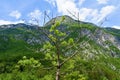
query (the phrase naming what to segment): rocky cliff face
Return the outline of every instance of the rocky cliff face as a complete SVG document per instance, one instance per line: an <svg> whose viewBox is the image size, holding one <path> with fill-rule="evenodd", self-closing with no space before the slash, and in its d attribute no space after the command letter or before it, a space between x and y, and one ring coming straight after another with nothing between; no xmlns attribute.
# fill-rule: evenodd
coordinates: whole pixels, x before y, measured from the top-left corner
<svg viewBox="0 0 120 80"><path fill-rule="evenodd" d="M107 33L102 29L96 29L94 33L87 29L83 29L82 31L81 29L82 36L86 36L84 35L88 36L89 39L94 41L96 43L101 46L105 49L107 50L105 51L111 51L109 52L112 56L117 57L118 57L117 54L119 54L120 48L120 39L119 41L118 36L115 36L109 33Z"/></svg>

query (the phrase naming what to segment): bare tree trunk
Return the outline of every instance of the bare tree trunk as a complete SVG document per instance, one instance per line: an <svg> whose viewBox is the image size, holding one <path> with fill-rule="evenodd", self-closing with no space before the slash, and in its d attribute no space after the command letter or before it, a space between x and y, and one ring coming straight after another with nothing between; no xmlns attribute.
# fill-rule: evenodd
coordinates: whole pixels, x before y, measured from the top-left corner
<svg viewBox="0 0 120 80"><path fill-rule="evenodd" d="M56 80L60 80L60 67L61 69L60 60L60 53L58 45L56 45L57 50L56 54L57 52L57 65L56 76Z"/></svg>
<svg viewBox="0 0 120 80"><path fill-rule="evenodd" d="M57 67L56 76L56 80L60 80L60 67Z"/></svg>

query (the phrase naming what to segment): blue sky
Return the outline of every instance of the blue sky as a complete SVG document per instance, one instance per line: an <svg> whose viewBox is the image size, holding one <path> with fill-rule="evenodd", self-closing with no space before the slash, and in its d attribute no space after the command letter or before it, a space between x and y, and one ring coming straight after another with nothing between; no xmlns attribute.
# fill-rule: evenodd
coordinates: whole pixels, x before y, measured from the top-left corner
<svg viewBox="0 0 120 80"><path fill-rule="evenodd" d="M82 22L83 21L91 22L95 24L100 25L102 24L103 27L112 27L120 29L120 0L0 0L0 25L7 24L25 23L32 23L37 24L35 20L39 20L39 25L43 25L44 10L45 11L46 11L48 15L49 15L51 19L53 14L53 17L63 15L68 15L75 19L79 18ZM70 11L73 15L77 16L75 17L70 14ZM79 17L78 16L79 13Z"/></svg>

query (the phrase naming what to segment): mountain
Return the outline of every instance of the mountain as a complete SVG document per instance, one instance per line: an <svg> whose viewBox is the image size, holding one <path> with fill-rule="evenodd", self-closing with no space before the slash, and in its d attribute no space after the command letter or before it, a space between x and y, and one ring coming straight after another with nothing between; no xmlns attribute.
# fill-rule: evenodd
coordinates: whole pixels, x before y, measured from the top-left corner
<svg viewBox="0 0 120 80"><path fill-rule="evenodd" d="M93 64L95 65L97 64L100 66L95 66L95 70L96 68L99 73L95 73L99 75L101 75L99 74L107 76L107 79L97 79L98 80L114 80L109 78L114 78L110 75L114 74L115 76L113 77L118 77L117 74L119 75L120 73L120 49L120 30L112 28L102 28L92 23L75 20L74 19L70 17L65 15L65 20L63 21L58 29L63 32L64 32L68 35L66 39L69 38L73 38L75 42L79 45L80 51L80 57L82 57L82 59L87 61L86 64L84 61L82 66L81 64L82 69L87 71L87 68L85 68L85 65L89 66L94 67ZM48 40L44 33L45 31L48 35L49 33L48 31L52 24L54 24L56 20L57 21L61 20L62 16L59 16L52 19L43 26L31 25L20 23L21 24L2 25L0 27L0 69L1 67L0 73L2 73L5 71L4 68L6 66L11 68L11 66L14 62L14 64L24 56L33 57L37 59L43 59L44 55L43 54L39 54L41 49L43 46L44 42ZM97 61L97 59L100 59L99 61L94 63L94 59L95 60ZM94 80L96 80L96 77L95 79L92 75L93 79ZM105 57L101 59L101 57L102 56L104 56ZM93 60L93 62L89 62L91 63L87 62L90 61ZM110 60L106 61L106 59L107 58ZM9 72L11 72L11 70L6 71ZM93 74L96 74L94 73L90 72ZM116 80L118 79L113 79ZM103 69L103 73L102 71Z"/></svg>
<svg viewBox="0 0 120 80"><path fill-rule="evenodd" d="M112 28L102 28L94 24L86 22L79 21L75 20L68 16L65 16L65 21L62 23L60 28L61 28L60 30L64 31L69 34L71 31L71 35L70 36L74 38L75 38L76 42L77 41L82 39L83 41L87 39L89 42L89 46L90 48L93 44L95 48L97 45L100 49L99 48L97 52L97 50L93 51L95 50L92 51L97 53L101 52L107 54L107 53L114 57L120 57L120 36L119 34L120 30ZM60 20L61 18L61 16L59 16L51 20L47 23L46 23L45 27L46 25L47 27L52 25L53 24L55 20ZM100 51L99 50L102 48L102 50ZM90 49L89 49L87 50L92 50Z"/></svg>
<svg viewBox="0 0 120 80"><path fill-rule="evenodd" d="M71 37L75 39L75 41L80 41L79 44L81 44L81 42L87 42L87 45L84 45L88 48L87 49L83 50L84 56L85 54L89 56L94 55L99 53L99 54L103 53L101 54L109 55L113 57L120 57L120 34L119 36L120 30L112 28L102 28L95 25L91 23L79 21L75 20L68 16L65 16L65 18L64 23L63 21L60 27L59 27L61 31L65 32ZM28 46L40 46L43 42L47 40L47 39L43 32L43 28L48 29L52 26L51 25L55 23L55 21L59 21L61 18L61 16L60 16L53 18L53 19L46 23L44 27L40 27L35 25L31 25L23 24L22 23L18 24L4 25L0 26L0 53L2 56L4 52L5 53L8 55L10 55L7 53L11 53L14 55L13 53L16 53L16 51L20 53L20 54L27 50L30 51L32 50L26 49L30 47ZM33 50L36 51L36 50L37 49ZM87 54L88 53L90 54Z"/></svg>

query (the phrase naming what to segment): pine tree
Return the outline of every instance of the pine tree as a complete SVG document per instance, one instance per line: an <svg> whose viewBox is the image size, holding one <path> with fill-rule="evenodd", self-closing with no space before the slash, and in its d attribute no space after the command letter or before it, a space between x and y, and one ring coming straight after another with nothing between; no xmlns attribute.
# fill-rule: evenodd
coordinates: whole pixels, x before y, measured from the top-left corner
<svg viewBox="0 0 120 80"><path fill-rule="evenodd" d="M66 34L66 33L59 30L59 28L61 25L61 24L65 19L64 15L61 20L62 21L56 21L55 24L52 25L49 30L49 33L45 33L45 34L49 40L47 41L46 42L43 47L43 52L44 52L46 57L45 58L49 60L52 60L53 67L56 67L56 80L60 80L60 72L63 65L70 59L77 54L78 51L76 50L77 48L75 45L75 43L73 39L74 38L68 38L68 35L70 34Z"/></svg>

